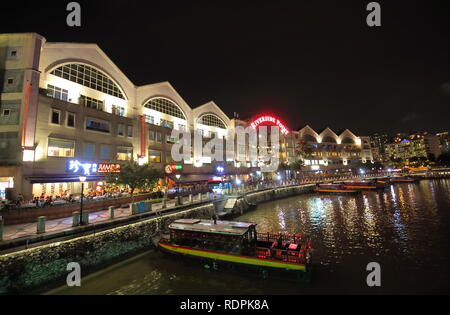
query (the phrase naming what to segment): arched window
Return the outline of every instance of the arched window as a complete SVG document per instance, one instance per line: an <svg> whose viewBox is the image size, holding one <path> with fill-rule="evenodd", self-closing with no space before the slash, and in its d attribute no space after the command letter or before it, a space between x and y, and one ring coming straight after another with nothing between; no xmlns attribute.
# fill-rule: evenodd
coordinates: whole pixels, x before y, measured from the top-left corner
<svg viewBox="0 0 450 315"><path fill-rule="evenodd" d="M302 140L305 142L312 142L316 143L317 141L317 139L311 135L307 134L306 134L302 136Z"/></svg>
<svg viewBox="0 0 450 315"><path fill-rule="evenodd" d="M330 136L327 136L323 138L322 143L337 143L335 139L334 138Z"/></svg>
<svg viewBox="0 0 450 315"><path fill-rule="evenodd" d="M207 114L202 116L198 119L197 123L202 124L208 126L215 127L223 129L227 129L224 123L220 118L215 115L211 114Z"/></svg>
<svg viewBox="0 0 450 315"><path fill-rule="evenodd" d="M165 98L153 98L148 101L144 106L145 107L156 111L162 113L175 117L185 120L187 119L179 107L173 102Z"/></svg>
<svg viewBox="0 0 450 315"><path fill-rule="evenodd" d="M347 137L343 139L342 143L345 144L355 144L355 142L353 141L354 140L348 137Z"/></svg>
<svg viewBox="0 0 450 315"><path fill-rule="evenodd" d="M51 74L68 80L79 84L113 96L123 99L125 99L121 91L117 85L107 76L103 73L96 69L87 65L81 64L67 64L53 70Z"/></svg>

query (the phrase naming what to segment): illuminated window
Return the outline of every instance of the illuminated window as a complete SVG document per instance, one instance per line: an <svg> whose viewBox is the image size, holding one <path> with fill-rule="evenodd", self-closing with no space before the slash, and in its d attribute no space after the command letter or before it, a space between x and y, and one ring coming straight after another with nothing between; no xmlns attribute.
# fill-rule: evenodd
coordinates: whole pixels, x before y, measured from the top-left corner
<svg viewBox="0 0 450 315"><path fill-rule="evenodd" d="M161 152L157 151L149 151L149 162L152 163L161 163Z"/></svg>
<svg viewBox="0 0 450 315"><path fill-rule="evenodd" d="M103 110L103 108L104 102L93 98L82 95L80 95L80 104L86 107L95 109L99 110Z"/></svg>
<svg viewBox="0 0 450 315"><path fill-rule="evenodd" d="M48 142L48 156L51 157L74 157L74 152L75 142L73 141L57 139L49 139Z"/></svg>
<svg viewBox="0 0 450 315"><path fill-rule="evenodd" d="M48 85L47 88L47 96L52 98L61 100L66 101L68 101L68 90L63 89L52 85Z"/></svg>
<svg viewBox="0 0 450 315"><path fill-rule="evenodd" d="M173 102L167 99L163 98L155 98L150 100L144 105L145 107L156 111L162 113L175 117L185 120L187 120L186 119L183 113L177 105Z"/></svg>
<svg viewBox="0 0 450 315"><path fill-rule="evenodd" d="M123 95L119 88L111 79L101 72L89 66L81 64L69 64L60 67L52 71L51 74L68 80L79 84L96 90L119 98L124 99Z"/></svg>
<svg viewBox="0 0 450 315"><path fill-rule="evenodd" d="M172 129L174 128L174 123L170 121L163 119L161 119L160 122L160 126L161 126Z"/></svg>
<svg viewBox="0 0 450 315"><path fill-rule="evenodd" d="M125 108L120 106L112 105L112 114L113 114L123 117L125 116Z"/></svg>
<svg viewBox="0 0 450 315"><path fill-rule="evenodd" d="M227 129L224 123L220 118L215 115L211 114L206 114L198 119L198 123L201 124L208 126L215 127L223 129Z"/></svg>
<svg viewBox="0 0 450 315"><path fill-rule="evenodd" d="M118 147L117 150L117 154L116 159L119 161L129 161L132 159L133 149L128 147Z"/></svg>
<svg viewBox="0 0 450 315"><path fill-rule="evenodd" d="M105 133L109 133L110 131L110 127L109 122L99 120L90 118L89 117L86 121L86 130L101 132Z"/></svg>
<svg viewBox="0 0 450 315"><path fill-rule="evenodd" d="M145 122L149 124L153 124L153 125L155 124L154 117L155 116L151 116L145 115L144 114Z"/></svg>
<svg viewBox="0 0 450 315"><path fill-rule="evenodd" d="M133 138L133 126L127 126L127 136L131 138L132 136Z"/></svg>

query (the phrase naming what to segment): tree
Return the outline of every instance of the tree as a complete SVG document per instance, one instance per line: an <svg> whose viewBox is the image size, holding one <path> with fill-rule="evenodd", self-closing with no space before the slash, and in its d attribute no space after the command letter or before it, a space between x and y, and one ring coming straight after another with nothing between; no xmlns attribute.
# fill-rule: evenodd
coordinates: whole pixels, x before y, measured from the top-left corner
<svg viewBox="0 0 450 315"><path fill-rule="evenodd" d="M151 188L163 177L163 173L155 169L149 164L140 165L133 160L131 160L125 164L121 165L121 172L112 174L109 175L107 181L113 184L117 185L121 185L128 186L130 190L131 201L134 202L134 197L133 195L136 189L147 189Z"/></svg>

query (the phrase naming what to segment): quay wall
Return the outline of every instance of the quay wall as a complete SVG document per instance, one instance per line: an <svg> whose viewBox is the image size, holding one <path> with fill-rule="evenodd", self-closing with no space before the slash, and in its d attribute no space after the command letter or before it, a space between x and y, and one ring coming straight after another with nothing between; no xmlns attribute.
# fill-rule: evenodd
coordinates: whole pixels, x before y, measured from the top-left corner
<svg viewBox="0 0 450 315"><path fill-rule="evenodd" d="M64 285L69 271L66 270L69 263L75 262L80 264L83 277L83 271L90 270L100 267L106 263L153 247L152 238L156 236L162 231L174 220L182 218L211 218L214 208L213 204L207 204L173 214L151 219L128 225L107 230L102 232L65 241L46 245L0 256L0 294L13 294L29 292L38 289L50 283Z"/></svg>
<svg viewBox="0 0 450 315"><path fill-rule="evenodd" d="M193 207L176 213L153 218L127 225L113 228L93 234L7 254L0 255L0 294L26 293L41 289L49 284L60 285L65 285L67 275L71 272L66 270L68 263L80 263L82 276L89 272L102 267L111 262L153 247L152 239L166 229L168 225L176 219L185 218L211 218L216 211L221 201L214 202ZM248 193L238 199L234 207L231 211L232 216L242 214L250 209L252 205L311 192L316 185L303 185L269 189L261 191Z"/></svg>
<svg viewBox="0 0 450 315"><path fill-rule="evenodd" d="M36 222L39 217L44 216L48 220L71 217L73 212L80 210L80 203L68 204L70 205L55 206L40 208L30 208L9 210L1 212L5 225L10 225ZM109 206L119 206L131 203L131 197L123 197L125 198L110 199L98 201L85 202L83 206L84 210L92 212L108 209ZM151 195L148 194L134 196L134 201L136 202L149 199Z"/></svg>
<svg viewBox="0 0 450 315"><path fill-rule="evenodd" d="M279 188L270 189L256 192L249 193L245 195L238 199L234 207L229 214L233 216L239 215L243 214L251 208L252 204L259 204L265 202L286 198L302 194L314 192L313 191L316 186L315 184L313 185L291 186Z"/></svg>

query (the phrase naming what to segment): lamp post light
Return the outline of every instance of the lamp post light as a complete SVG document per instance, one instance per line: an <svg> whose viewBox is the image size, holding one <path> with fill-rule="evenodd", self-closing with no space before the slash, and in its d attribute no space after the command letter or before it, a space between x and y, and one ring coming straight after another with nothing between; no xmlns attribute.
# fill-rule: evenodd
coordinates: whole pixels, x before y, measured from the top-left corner
<svg viewBox="0 0 450 315"><path fill-rule="evenodd" d="M83 176L81 176L80 175L79 180L81 183L81 187L80 204L80 226L83 225L83 206L84 188L84 183L85 183L87 178Z"/></svg>

